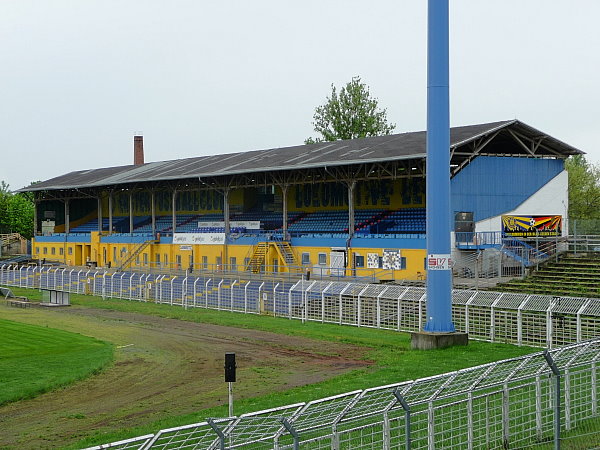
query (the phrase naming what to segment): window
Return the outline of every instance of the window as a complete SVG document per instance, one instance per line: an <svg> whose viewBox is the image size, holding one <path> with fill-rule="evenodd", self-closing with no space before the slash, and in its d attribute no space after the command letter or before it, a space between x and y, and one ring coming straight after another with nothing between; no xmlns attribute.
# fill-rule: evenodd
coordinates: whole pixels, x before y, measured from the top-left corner
<svg viewBox="0 0 600 450"><path fill-rule="evenodd" d="M237 270L237 261L236 257L230 257L230 270Z"/></svg>
<svg viewBox="0 0 600 450"><path fill-rule="evenodd" d="M63 256L64 254L64 250L61 246L61 248L59 248L59 255Z"/></svg>
<svg viewBox="0 0 600 450"><path fill-rule="evenodd" d="M355 267L358 268L363 268L365 263L363 262L365 261L364 256L357 254L355 254Z"/></svg>
<svg viewBox="0 0 600 450"><path fill-rule="evenodd" d="M217 258L216 256L216 260L217 270L221 269L222 259L221 255L220 257L219 255Z"/></svg>
<svg viewBox="0 0 600 450"><path fill-rule="evenodd" d="M273 271L274 273L278 272L278 260L279 259L275 258L273 260Z"/></svg>
<svg viewBox="0 0 600 450"><path fill-rule="evenodd" d="M40 253L39 247L35 247L35 253L38 254Z"/></svg>
<svg viewBox="0 0 600 450"><path fill-rule="evenodd" d="M71 255L72 255L73 251L73 249L74 248L70 247L68 249L68 254Z"/></svg>
<svg viewBox="0 0 600 450"><path fill-rule="evenodd" d="M143 259L144 265L147 265L148 263L148 254L146 253L143 254Z"/></svg>
<svg viewBox="0 0 600 450"><path fill-rule="evenodd" d="M249 257L245 257L247 258L244 258L244 266L246 269L249 265L250 263L250 259Z"/></svg>
<svg viewBox="0 0 600 450"><path fill-rule="evenodd" d="M181 267L181 255L177 255L176 258L176 263L178 268Z"/></svg>
<svg viewBox="0 0 600 450"><path fill-rule="evenodd" d="M202 256L202 265L204 269L208 269L208 257L206 256Z"/></svg>
<svg viewBox="0 0 600 450"><path fill-rule="evenodd" d="M48 251L47 247L43 247L43 254L46 255Z"/></svg>
<svg viewBox="0 0 600 450"><path fill-rule="evenodd" d="M327 254L325 253L319 253L318 256L318 264L323 266L327 264Z"/></svg>
<svg viewBox="0 0 600 450"><path fill-rule="evenodd" d="M114 247L113 248L113 261L116 261L117 259L117 250L116 246Z"/></svg>
<svg viewBox="0 0 600 450"><path fill-rule="evenodd" d="M400 260L400 270L405 270L406 268L406 257L401 257Z"/></svg>
<svg viewBox="0 0 600 450"><path fill-rule="evenodd" d="M167 266L168 264L168 254L165 253L164 256L164 265Z"/></svg>
<svg viewBox="0 0 600 450"><path fill-rule="evenodd" d="M306 252L304 253L302 253L302 260L301 264L304 265L310 265L310 253Z"/></svg>
<svg viewBox="0 0 600 450"><path fill-rule="evenodd" d="M156 264L159 265L160 265L160 254L158 253L157 252L155 256L156 256L155 260L156 258Z"/></svg>

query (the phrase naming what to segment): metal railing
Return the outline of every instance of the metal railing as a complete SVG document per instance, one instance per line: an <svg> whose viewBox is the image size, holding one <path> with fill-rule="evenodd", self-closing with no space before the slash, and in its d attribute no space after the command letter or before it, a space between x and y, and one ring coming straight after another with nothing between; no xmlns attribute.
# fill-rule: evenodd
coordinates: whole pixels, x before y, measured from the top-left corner
<svg viewBox="0 0 600 450"><path fill-rule="evenodd" d="M553 348L546 356L540 353L429 378L343 394L337 396L229 418L211 419L201 423L170 429L97 448L236 448L389 448L403 446L413 448L486 448L543 445L558 437L563 440L589 439L600 443L600 422L598 418L598 360L600 353L600 337L600 299L453 290L453 320L458 331L465 331L474 339ZM176 305L186 308L197 307L251 313L265 312L293 319L408 331L420 330L426 319L426 291L419 287L326 281L270 282L221 277L217 278L50 268L1 266L0 284L32 288L43 288ZM560 416L560 428L554 418Z"/></svg>
<svg viewBox="0 0 600 450"><path fill-rule="evenodd" d="M183 448L206 449L244 448L259 449L343 449L405 448L410 449L455 448L518 448L553 445L556 449L561 443L591 447L600 440L600 419L598 415L598 359L600 355L600 339L561 348L479 366L431 377L345 393L334 396L226 418L209 418L203 422L161 430L155 433L91 448L140 449L166 449Z"/></svg>
<svg viewBox="0 0 600 450"><path fill-rule="evenodd" d="M0 284L29 288L55 289L74 293L141 301L150 301L188 308L207 308L256 314L265 313L291 319L402 331L420 331L426 321L426 291L424 287L326 280L288 280L240 278L238 273L234 276L207 274L198 275L127 272L111 272L106 270L16 266L0 266ZM452 296L452 316L457 331L466 332L472 339L550 348L580 342L600 336L600 299L590 298L454 289Z"/></svg>

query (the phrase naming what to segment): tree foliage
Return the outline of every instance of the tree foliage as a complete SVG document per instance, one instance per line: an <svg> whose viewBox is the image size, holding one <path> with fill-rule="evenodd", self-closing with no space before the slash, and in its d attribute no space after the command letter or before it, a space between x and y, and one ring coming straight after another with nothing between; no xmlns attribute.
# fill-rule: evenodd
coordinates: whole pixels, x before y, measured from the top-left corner
<svg viewBox="0 0 600 450"><path fill-rule="evenodd" d="M569 176L569 217L572 219L600 219L600 167L587 161L583 155L570 156L565 165Z"/></svg>
<svg viewBox="0 0 600 450"><path fill-rule="evenodd" d="M339 90L339 95L335 85L331 85L332 90L331 94L323 105L317 107L313 116L313 122L314 130L321 135L315 138L310 137L304 141L308 144L318 142L358 138L372 136L389 135L395 128L395 124L388 123L386 109L380 109L376 98L371 97L368 86L357 76Z"/></svg>
<svg viewBox="0 0 600 450"><path fill-rule="evenodd" d="M9 186L5 181L0 181L0 233L19 233L24 237L28 239L32 238L33 232L34 204L30 194L24 193L11 193Z"/></svg>

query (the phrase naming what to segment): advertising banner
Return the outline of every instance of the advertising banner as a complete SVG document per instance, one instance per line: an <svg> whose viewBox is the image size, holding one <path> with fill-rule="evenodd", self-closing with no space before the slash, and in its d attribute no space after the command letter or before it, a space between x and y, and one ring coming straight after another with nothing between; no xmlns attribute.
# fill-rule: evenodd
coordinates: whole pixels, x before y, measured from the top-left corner
<svg viewBox="0 0 600 450"><path fill-rule="evenodd" d="M260 229L260 221L230 221L230 228L237 228L256 229L256 230ZM225 221L206 221L204 222L198 222L198 228L225 228Z"/></svg>
<svg viewBox="0 0 600 450"><path fill-rule="evenodd" d="M516 216L510 215L502 215L502 230L505 235L517 237L550 237L562 235L562 215L545 215L547 216L531 215Z"/></svg>
<svg viewBox="0 0 600 450"><path fill-rule="evenodd" d="M186 245L221 245L225 243L225 233L174 233L173 238L173 244Z"/></svg>

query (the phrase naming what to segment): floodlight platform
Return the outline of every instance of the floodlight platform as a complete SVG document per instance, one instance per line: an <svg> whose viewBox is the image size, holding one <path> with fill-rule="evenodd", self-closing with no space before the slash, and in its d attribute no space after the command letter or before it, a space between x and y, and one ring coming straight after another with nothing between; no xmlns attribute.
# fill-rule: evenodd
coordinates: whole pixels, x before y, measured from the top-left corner
<svg viewBox="0 0 600 450"><path fill-rule="evenodd" d="M440 349L455 346L464 346L468 345L468 333L453 332L449 333L435 332L436 333L428 332L413 332L411 335L411 349L418 350L423 350Z"/></svg>

